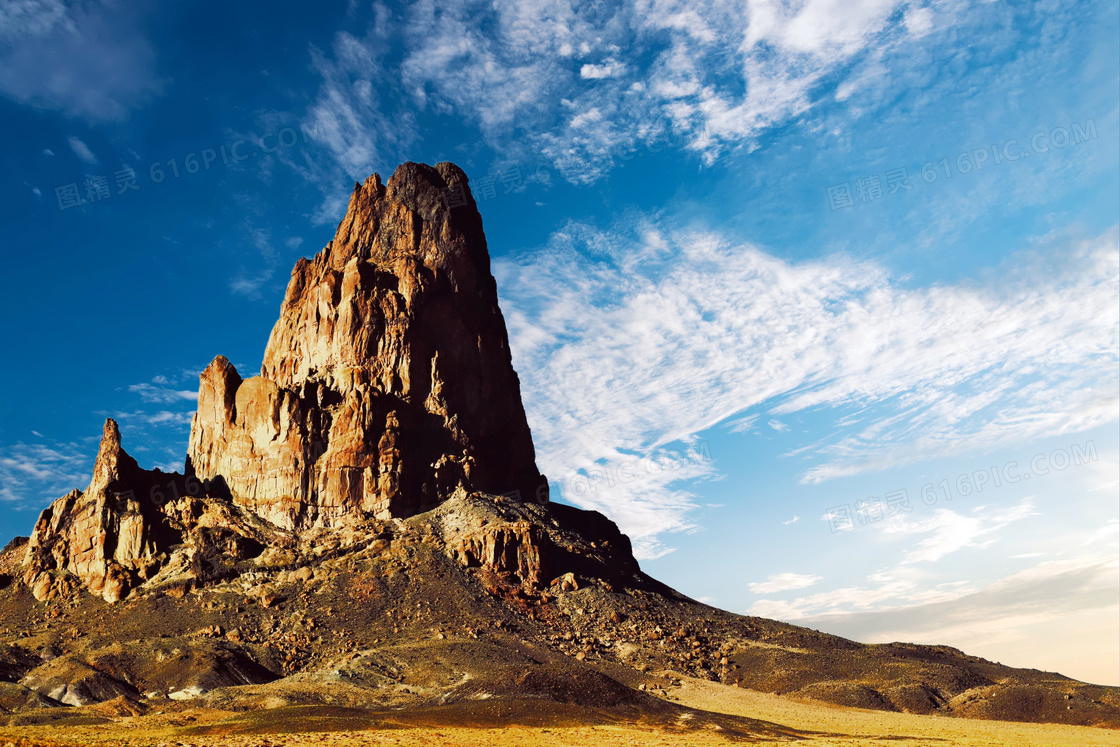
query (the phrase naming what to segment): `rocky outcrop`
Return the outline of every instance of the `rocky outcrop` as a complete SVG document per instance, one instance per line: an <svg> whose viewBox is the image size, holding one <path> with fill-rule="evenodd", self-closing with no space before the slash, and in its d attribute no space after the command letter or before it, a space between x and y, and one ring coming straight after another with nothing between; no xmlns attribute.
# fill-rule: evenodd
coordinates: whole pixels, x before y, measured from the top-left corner
<svg viewBox="0 0 1120 747"><path fill-rule="evenodd" d="M264 546L264 535L226 502L220 490L212 493L210 484L180 474L144 470L123 450L117 423L110 418L105 424L92 481L84 491L75 490L55 502L42 513L26 546L22 578L38 601L70 596L82 587L112 603L120 600L132 589L157 575L176 547L191 564L191 579L203 582L222 574L213 567L258 555Z"/></svg>
<svg viewBox="0 0 1120 747"><path fill-rule="evenodd" d="M573 589L579 586L580 580L595 579L606 586L632 587L640 583L640 568L633 556L630 541L613 522L597 512L584 511L560 504L537 505L506 496L459 492L434 510L413 520L424 522L439 539L445 553L465 568L483 571L495 581L502 581L509 589L534 594L567 581Z"/></svg>
<svg viewBox="0 0 1120 747"><path fill-rule="evenodd" d="M105 425L91 483L84 491L75 490L55 502L42 513L28 542L25 566L25 580L37 599L43 600L72 589L74 581L112 602L123 597L135 580L147 577L153 571L160 544L166 544L167 525L145 492L149 485L157 484L162 473L147 473L122 449L118 425L110 418Z"/></svg>
<svg viewBox="0 0 1120 747"><path fill-rule="evenodd" d="M334 238L314 259L298 261L266 350L261 375L243 381L229 361L220 356L202 373L198 409L193 421L189 447L189 469L202 478L223 480L236 504L282 528L330 527L367 518L407 517L432 508L460 489L501 493L518 492L526 501L547 502L547 485L536 468L531 436L522 406L479 215L462 171L448 162L431 167L407 162L383 185L377 173L356 187ZM451 208L451 190L466 197L464 207Z"/></svg>
<svg viewBox="0 0 1120 747"><path fill-rule="evenodd" d="M481 567L496 573L508 573L532 586L540 586L544 580L544 566L542 556L545 552L547 535L541 526L527 521L522 521L491 526L484 526L461 536L449 546L450 554L466 567Z"/></svg>
<svg viewBox="0 0 1120 747"><path fill-rule="evenodd" d="M261 374L244 380L227 358L218 355L201 375L197 410L193 418L184 475L142 470L122 448L117 424L107 421L90 486L60 498L42 514L28 543L21 575L37 599L44 600L86 588L112 602L159 575L176 575L177 590L227 577L238 560L255 557L278 533L408 517L433 509L452 496L482 492L516 495L518 503L547 504L547 483L537 469L480 218L462 171L448 162L430 166L406 162L384 185L377 173L355 188L335 237L314 259L298 261L265 353ZM463 541L464 558L515 572L520 578L539 582L541 570L532 528L487 531Z"/></svg>

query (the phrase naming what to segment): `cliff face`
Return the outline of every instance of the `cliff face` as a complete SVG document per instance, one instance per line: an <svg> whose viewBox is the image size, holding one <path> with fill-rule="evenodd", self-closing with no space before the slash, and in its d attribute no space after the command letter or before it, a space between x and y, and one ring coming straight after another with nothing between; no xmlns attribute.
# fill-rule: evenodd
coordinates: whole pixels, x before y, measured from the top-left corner
<svg viewBox="0 0 1120 747"><path fill-rule="evenodd" d="M314 259L298 261L266 350L261 375L243 380L228 359L219 355L202 374L184 475L142 470L122 449L116 422L107 421L91 484L58 500L41 515L27 547L23 578L39 601L66 595L83 587L114 602L158 576L162 582L197 585L232 572L229 565L256 556L265 546L288 542L290 532L404 518L433 509L453 497L462 501L480 493L507 495L517 504L547 505L547 482L538 472L479 215L462 171L447 162L433 167L407 162L384 185L377 174L356 186L334 239ZM537 536L523 528L466 546L461 557L534 585L543 582ZM451 191L465 197L465 204L451 209Z"/></svg>
<svg viewBox="0 0 1120 747"><path fill-rule="evenodd" d="M219 356L201 376L199 403L190 438L189 466L200 478L223 478L236 504L283 528L334 526L358 517L405 517L433 508L457 490L516 493L530 502L547 502L547 486L535 466L533 446L520 397L481 223L462 171L448 162L432 167L410 163L401 165L385 185L376 174L355 189L334 239L314 259L298 261L266 350L261 375L243 381L226 359ZM467 194L467 205L452 209L447 198L452 187Z"/></svg>

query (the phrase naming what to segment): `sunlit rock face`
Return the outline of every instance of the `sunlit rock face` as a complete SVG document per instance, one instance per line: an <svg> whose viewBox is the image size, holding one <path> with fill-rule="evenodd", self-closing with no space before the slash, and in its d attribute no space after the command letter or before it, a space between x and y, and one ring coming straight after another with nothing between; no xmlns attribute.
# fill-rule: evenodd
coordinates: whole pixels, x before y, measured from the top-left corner
<svg viewBox="0 0 1120 747"><path fill-rule="evenodd" d="M462 170L448 162L430 166L406 162L384 185L376 174L356 186L334 238L314 259L298 261L266 350L260 376L243 380L229 361L219 355L201 376L199 401L190 436L187 468L202 478L224 481L234 502L281 528L336 526L353 519L404 517L431 509L460 489L518 495L527 502L547 502L547 487L535 464L535 459L479 215Z"/></svg>
<svg viewBox="0 0 1120 747"><path fill-rule="evenodd" d="M145 584L177 593L229 577L239 562L254 558L267 546L287 543L292 531L409 517L456 499L460 505L481 493L500 494L512 505L547 504L547 483L538 471L479 215L462 171L448 162L430 166L406 163L384 185L376 174L357 186L334 239L318 255L297 262L258 376L245 379L220 355L202 373L184 475L143 469L123 450L117 423L107 420L90 486L60 498L42 513L28 543L21 576L38 601L69 597L82 588L114 603ZM458 529L450 544L464 562L541 584L542 535L514 521L460 541Z"/></svg>
<svg viewBox="0 0 1120 747"><path fill-rule="evenodd" d="M153 488L157 489L164 475L157 471L143 471L123 449L117 423L110 418L105 424L91 482L84 491L74 490L56 501L41 514L28 542L24 578L35 597L41 601L68 594L78 587L84 587L111 602L120 600L138 580L148 577L159 565L158 557L164 547L179 539L160 509L149 497Z"/></svg>

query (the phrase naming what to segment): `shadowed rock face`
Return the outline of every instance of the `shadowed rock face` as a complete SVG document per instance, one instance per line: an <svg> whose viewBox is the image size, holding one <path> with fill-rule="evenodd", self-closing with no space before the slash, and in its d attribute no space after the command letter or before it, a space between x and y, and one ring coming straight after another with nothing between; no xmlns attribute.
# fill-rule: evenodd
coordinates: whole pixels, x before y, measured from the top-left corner
<svg viewBox="0 0 1120 747"><path fill-rule="evenodd" d="M547 502L547 486L535 465L533 445L521 401L480 218L462 171L448 162L433 167L407 162L383 185L377 173L356 187L334 239L314 259L298 261L266 350L261 375L243 381L228 360L219 356L201 376L199 405L190 436L189 466L200 478L223 478L235 503L282 528L333 527L355 518L407 517L432 508L459 490L518 494L526 501ZM467 205L453 209L449 206L449 189L462 190Z"/></svg>

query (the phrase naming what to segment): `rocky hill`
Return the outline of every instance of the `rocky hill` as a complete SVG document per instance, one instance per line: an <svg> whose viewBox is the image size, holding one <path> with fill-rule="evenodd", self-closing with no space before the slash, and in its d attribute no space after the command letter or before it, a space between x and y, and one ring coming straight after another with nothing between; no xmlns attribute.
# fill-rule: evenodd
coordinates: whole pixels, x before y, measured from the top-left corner
<svg viewBox="0 0 1120 747"><path fill-rule="evenodd" d="M944 647L862 644L774 621L733 615L690 600L642 573L623 534L602 515L548 502L546 482L537 469L481 224L463 172L452 164L405 164L384 185L376 174L356 187L335 237L314 259L297 262L259 375L245 380L221 355L203 372L183 473L144 470L125 451L116 423L107 420L90 485L63 496L43 512L31 535L0 552L0 711L11 725L175 712L204 707L230 713L311 705L351 708L478 709L481 702L530 702L580 720L651 719L679 725L683 711L672 696L681 677L696 677L792 697L866 708L987 718L1120 727L1120 691L1037 671L1006 668ZM796 735L775 724L690 712L689 727L776 738Z"/></svg>

